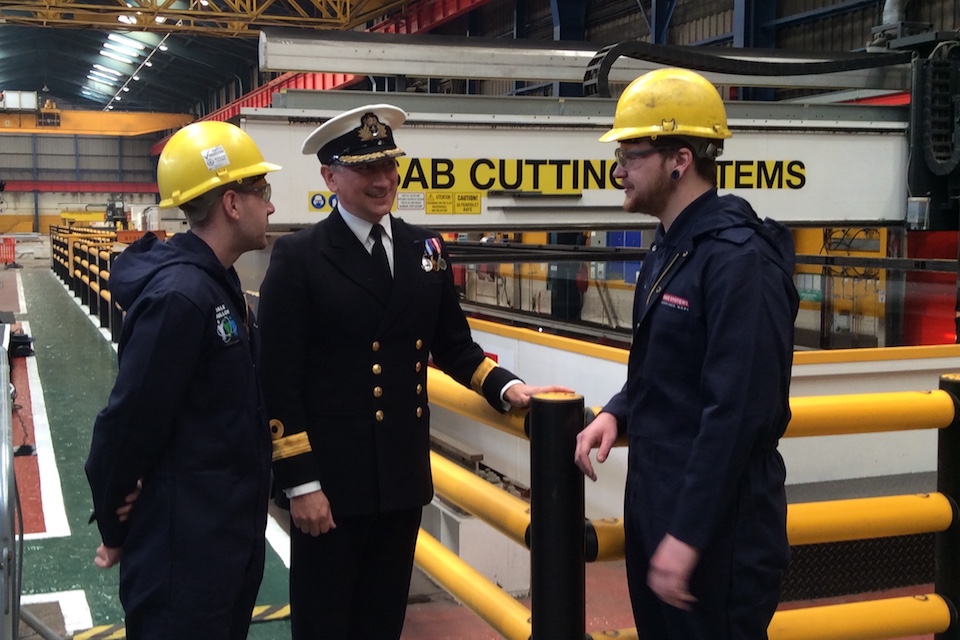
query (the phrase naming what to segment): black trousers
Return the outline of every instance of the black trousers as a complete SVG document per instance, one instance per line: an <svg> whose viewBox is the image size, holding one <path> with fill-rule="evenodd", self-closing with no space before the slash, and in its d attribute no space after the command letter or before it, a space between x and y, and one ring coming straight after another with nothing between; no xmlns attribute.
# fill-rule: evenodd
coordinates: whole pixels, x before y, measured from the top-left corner
<svg viewBox="0 0 960 640"><path fill-rule="evenodd" d="M629 516L626 520L626 566L629 592L639 637L644 640L767 640L767 628L778 606L782 571L777 568L757 566L753 563L739 561L735 554L717 553L715 549L709 549L702 555L691 579L690 590L697 600L689 611L676 608L660 600L647 586L649 559L643 547L643 535Z"/></svg>
<svg viewBox="0 0 960 640"><path fill-rule="evenodd" d="M175 563L182 571L169 567L158 567L153 571L138 571L133 580L126 576L121 577L121 598L125 607L126 638L133 640L246 640L264 569L264 541L261 540L246 563L239 557L224 570L222 565L214 572L200 562L181 567L181 563ZM127 606L130 601L137 602L136 606Z"/></svg>
<svg viewBox="0 0 960 640"><path fill-rule="evenodd" d="M290 583L292 640L398 640L402 632L421 514L419 508L366 516L335 518L338 528L314 538L291 527L291 558Z"/></svg>

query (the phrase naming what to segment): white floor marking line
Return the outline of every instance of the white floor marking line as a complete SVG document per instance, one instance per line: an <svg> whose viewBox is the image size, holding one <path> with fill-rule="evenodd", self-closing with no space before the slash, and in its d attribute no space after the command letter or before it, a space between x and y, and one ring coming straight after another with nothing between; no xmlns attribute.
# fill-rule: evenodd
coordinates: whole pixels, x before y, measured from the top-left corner
<svg viewBox="0 0 960 640"><path fill-rule="evenodd" d="M91 315L89 307L81 302L79 298L70 290L69 286L61 281L61 284L70 296L70 297L83 311L88 320L97 328L100 333L111 345L115 352L118 349L117 344L112 341L109 329L100 327L100 323L98 317L95 315Z"/></svg>
<svg viewBox="0 0 960 640"><path fill-rule="evenodd" d="M19 312L23 314L27 314L27 310L26 301L24 295L24 288L21 275L21 271L17 270L16 276L18 299Z"/></svg>
<svg viewBox="0 0 960 640"><path fill-rule="evenodd" d="M21 606L41 603L58 602L64 619L65 627L68 636L80 631L84 631L93 627L92 617L85 592L81 590L67 591L39 594L22 595L20 599Z"/></svg>
<svg viewBox="0 0 960 640"><path fill-rule="evenodd" d="M268 515L266 534L267 541L274 550L286 568L290 568L290 537L272 515Z"/></svg>
<svg viewBox="0 0 960 640"><path fill-rule="evenodd" d="M36 449L45 526L45 532L25 535L25 540L70 536L70 529L67 519L59 474L46 410L44 397L35 356L26 358L27 371L34 426L34 436ZM29 322L21 322L24 332L30 334Z"/></svg>

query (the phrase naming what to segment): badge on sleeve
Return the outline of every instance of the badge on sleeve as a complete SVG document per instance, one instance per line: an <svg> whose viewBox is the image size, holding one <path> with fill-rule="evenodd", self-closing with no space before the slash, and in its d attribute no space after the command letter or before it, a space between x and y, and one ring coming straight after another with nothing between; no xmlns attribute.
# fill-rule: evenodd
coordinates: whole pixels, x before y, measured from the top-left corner
<svg viewBox="0 0 960 640"><path fill-rule="evenodd" d="M229 345L238 342L240 338L237 324L226 304L220 304L215 308L216 322L216 332L225 345Z"/></svg>

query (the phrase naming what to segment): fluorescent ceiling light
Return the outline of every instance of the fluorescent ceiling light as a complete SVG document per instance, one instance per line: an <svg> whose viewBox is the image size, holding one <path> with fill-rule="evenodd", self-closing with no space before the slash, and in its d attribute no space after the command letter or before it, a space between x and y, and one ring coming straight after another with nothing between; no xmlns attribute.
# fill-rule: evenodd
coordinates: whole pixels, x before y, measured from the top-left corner
<svg viewBox="0 0 960 640"><path fill-rule="evenodd" d="M92 87L86 87L86 86L81 89L82 93L93 96L97 97L101 97L109 99L110 95L106 93L100 91Z"/></svg>
<svg viewBox="0 0 960 640"><path fill-rule="evenodd" d="M91 70L88 72L88 76L93 76L98 78L102 78L104 81L112 83L119 83L119 78L114 77L95 70Z"/></svg>
<svg viewBox="0 0 960 640"><path fill-rule="evenodd" d="M138 81L140 80L140 76L139 75L136 75L132 76L132 78L134 81Z"/></svg>
<svg viewBox="0 0 960 640"><path fill-rule="evenodd" d="M153 63L148 60L146 60L145 62L144 60L144 65L148 67L152 67L153 65Z"/></svg>
<svg viewBox="0 0 960 640"><path fill-rule="evenodd" d="M124 92L129 92L129 88L125 86L120 89Z"/></svg>
<svg viewBox="0 0 960 640"><path fill-rule="evenodd" d="M117 82L109 80L102 77L98 77L91 74L88 74L87 78L90 80L111 86L115 86Z"/></svg>
<svg viewBox="0 0 960 640"><path fill-rule="evenodd" d="M103 45L104 48L129 57L134 58L142 55L141 52L131 48L118 45L106 41Z"/></svg>
<svg viewBox="0 0 960 640"><path fill-rule="evenodd" d="M102 50L98 53L103 56L126 64L133 64L133 60L106 50Z"/></svg>
<svg viewBox="0 0 960 640"><path fill-rule="evenodd" d="M136 19L134 16L126 15L119 15L117 18L118 21L124 24L132 25L136 23Z"/></svg>
<svg viewBox="0 0 960 640"><path fill-rule="evenodd" d="M117 77L121 77L123 74L120 72L109 67L95 63L93 66L94 68L103 73L110 74Z"/></svg>
<svg viewBox="0 0 960 640"><path fill-rule="evenodd" d="M164 44L160 44L158 48L161 51L167 51L168 49L168 47Z"/></svg>
<svg viewBox="0 0 960 640"><path fill-rule="evenodd" d="M167 18L163 16L159 15L155 17L155 22L159 24L162 24L166 22Z"/></svg>
<svg viewBox="0 0 960 640"><path fill-rule="evenodd" d="M120 45L134 49L143 50L146 48L144 44L132 38L119 35L115 33L111 33L106 37L110 40Z"/></svg>
<svg viewBox="0 0 960 640"><path fill-rule="evenodd" d="M119 101L123 99L119 96L115 96L114 99L118 101Z"/></svg>

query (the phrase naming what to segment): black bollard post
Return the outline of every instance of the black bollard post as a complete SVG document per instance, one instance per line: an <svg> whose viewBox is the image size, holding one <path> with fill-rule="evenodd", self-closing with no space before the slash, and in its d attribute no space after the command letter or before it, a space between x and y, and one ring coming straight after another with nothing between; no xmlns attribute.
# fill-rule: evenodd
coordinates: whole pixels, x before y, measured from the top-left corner
<svg viewBox="0 0 960 640"><path fill-rule="evenodd" d="M958 521L957 502L960 498L960 418L957 417L960 406L960 374L941 375L939 388L949 393L954 398L955 412L954 421L946 428L938 430L938 441L937 489L951 500L954 507L954 514L951 526L946 531L935 533L935 592L946 599L953 612L960 606L960 525ZM951 624L947 631L935 635L936 640L960 640L960 629L954 613Z"/></svg>
<svg viewBox="0 0 960 640"><path fill-rule="evenodd" d="M546 393L532 397L529 415L529 431L531 455L531 513L530 536L531 562L532 640L583 640L585 633L585 574L584 479L574 462L576 436L583 427L584 400L581 395L566 393Z"/></svg>

